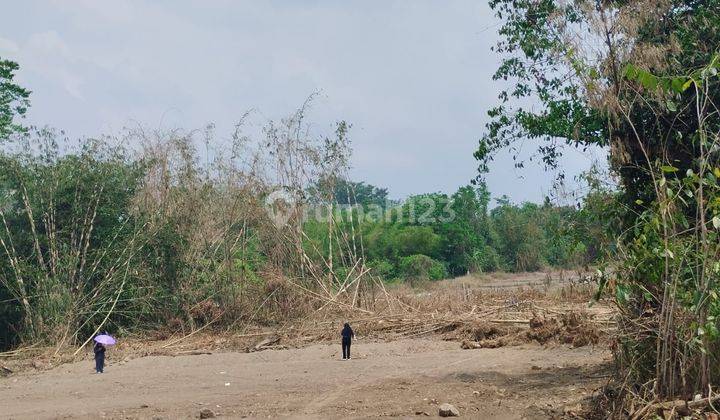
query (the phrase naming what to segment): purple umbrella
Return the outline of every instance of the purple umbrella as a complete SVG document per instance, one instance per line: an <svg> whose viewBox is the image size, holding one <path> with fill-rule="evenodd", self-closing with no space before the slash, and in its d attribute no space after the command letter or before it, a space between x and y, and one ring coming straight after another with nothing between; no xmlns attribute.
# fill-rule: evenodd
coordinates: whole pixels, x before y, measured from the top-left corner
<svg viewBox="0 0 720 420"><path fill-rule="evenodd" d="M104 334L102 334L95 337L94 336L94 341L101 344L106 345L114 345L116 342L114 338L112 336Z"/></svg>

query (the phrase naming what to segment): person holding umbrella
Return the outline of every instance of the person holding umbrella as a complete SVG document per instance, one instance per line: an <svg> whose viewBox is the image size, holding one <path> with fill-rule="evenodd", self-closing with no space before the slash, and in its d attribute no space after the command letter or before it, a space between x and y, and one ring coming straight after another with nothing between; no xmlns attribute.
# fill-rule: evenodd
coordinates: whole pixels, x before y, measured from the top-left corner
<svg viewBox="0 0 720 420"><path fill-rule="evenodd" d="M106 346L115 344L114 338L109 335L105 333L97 336L94 339L95 344L93 349L95 358L95 365L96 373L103 373L104 369L105 356Z"/></svg>

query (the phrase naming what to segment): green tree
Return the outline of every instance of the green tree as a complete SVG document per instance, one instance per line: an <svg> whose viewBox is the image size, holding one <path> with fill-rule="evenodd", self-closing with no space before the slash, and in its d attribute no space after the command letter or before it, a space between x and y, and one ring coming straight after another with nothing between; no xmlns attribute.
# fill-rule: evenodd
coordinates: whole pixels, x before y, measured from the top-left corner
<svg viewBox="0 0 720 420"><path fill-rule="evenodd" d="M14 82L15 73L19 68L18 64L12 61L5 60L0 57L0 140L6 139L11 134L23 129L16 121L16 117L20 117L24 116L29 105L29 99L30 91L23 88Z"/></svg>
<svg viewBox="0 0 720 420"><path fill-rule="evenodd" d="M321 201L330 197L336 203L342 205L360 205L365 207L373 205L385 208L388 201L388 192L387 188L380 188L364 182L356 182L348 180L342 178L332 179L325 177L317 181L309 190L309 195L316 201Z"/></svg>
<svg viewBox="0 0 720 420"><path fill-rule="evenodd" d="M512 271L534 271L540 269L545 262L543 258L543 233L538 220L539 208L537 204L525 203L521 206L513 206L508 199L504 197L498 200L500 205L491 211L492 224L498 239L497 246L498 252L504 262L506 268Z"/></svg>
<svg viewBox="0 0 720 420"><path fill-rule="evenodd" d="M439 257L442 238L427 226L420 226L404 225L393 223L377 223L370 226L364 237L364 241L369 258L379 260L387 260L395 263L400 258L412 255L421 254L433 257Z"/></svg>
<svg viewBox="0 0 720 420"><path fill-rule="evenodd" d="M449 271L455 275L460 275L470 271L488 271L497 268L490 249L491 237L488 210L490 195L485 185L481 184L478 189L468 186L461 187L451 198L452 219L438 226L438 230L442 232L443 240L443 258L447 262Z"/></svg>
<svg viewBox="0 0 720 420"><path fill-rule="evenodd" d="M711 333L716 315L717 275L705 271L719 260L707 221L718 217L712 204L717 180L709 175L717 165L717 134L720 130L720 119L715 118L720 97L718 49L720 42L720 2L695 0L631 1L490 0L490 5L503 21L496 50L504 57L494 79L510 81L510 88L500 93L500 104L488 112L491 120L475 154L484 172L495 152L531 138L546 166L556 167L564 146L609 146L611 167L621 182L616 202L621 209L621 223L606 225L619 235L620 257L616 295L628 325L637 325L652 316L657 325L641 334L633 327L623 331L618 359L635 385L654 383L647 398L663 398L680 394L709 393L711 377L717 377L718 335ZM593 214L605 204L591 197L586 207Z"/></svg>
<svg viewBox="0 0 720 420"><path fill-rule="evenodd" d="M131 201L142 174L141 165L129 162L123 152L95 142L89 142L77 153L64 154L60 152L58 133L52 130L41 130L30 138L20 139L23 152L15 154L0 152L0 227L0 283L11 296L15 312L21 314L22 323L12 327L26 339L58 338L63 334L69 339L79 332L88 333L90 318L80 314L92 307L103 308L118 289L123 277L120 267L124 263L128 268L140 245L138 239L140 228L131 212ZM36 155L32 150L41 150Z"/></svg>
<svg viewBox="0 0 720 420"><path fill-rule="evenodd" d="M448 274L443 264L425 255L419 254L406 256L400 259L398 270L401 277L413 285L426 280L440 280L448 276Z"/></svg>
<svg viewBox="0 0 720 420"><path fill-rule="evenodd" d="M720 43L720 3L692 0L674 0L666 2L642 2L648 6L635 7L635 2L582 0L573 2L554 0L491 0L490 5L504 22L500 30L501 40L494 49L504 57L493 79L510 81L510 88L499 92L500 104L489 111L490 121L475 153L481 173L486 171L494 153L505 148L517 149L518 143L529 139L536 141L538 153L547 167L556 167L564 145L583 148L590 146L611 146L612 167L620 176L626 205L633 207L629 217L643 209L636 201L650 202L653 191L646 164L665 158L683 172L690 168L698 150L690 140L698 127L688 115L692 112L695 98L691 92L671 98L656 94L660 83L670 83L673 75L686 74L710 62ZM640 83L627 83L624 70L629 64L639 69ZM716 104L720 99L720 86L712 79L709 99ZM581 36L580 27L586 27L592 36ZM516 166L524 166L524 161L517 160ZM720 124L717 119L711 123L717 128ZM623 115L622 107L631 110Z"/></svg>

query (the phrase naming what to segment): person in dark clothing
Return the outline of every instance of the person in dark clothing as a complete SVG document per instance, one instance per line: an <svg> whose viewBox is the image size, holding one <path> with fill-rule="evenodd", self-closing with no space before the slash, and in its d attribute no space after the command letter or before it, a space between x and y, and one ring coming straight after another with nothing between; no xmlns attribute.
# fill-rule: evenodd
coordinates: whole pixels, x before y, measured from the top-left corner
<svg viewBox="0 0 720 420"><path fill-rule="evenodd" d="M350 323L345 323L342 331L341 332L342 340L342 344L343 360L347 360L350 359L350 351L352 339L354 338L354 333L349 324Z"/></svg>
<svg viewBox="0 0 720 420"><path fill-rule="evenodd" d="M106 349L104 345L99 343L95 343L95 345L93 349L95 357L96 373L103 373L104 368L105 354Z"/></svg>

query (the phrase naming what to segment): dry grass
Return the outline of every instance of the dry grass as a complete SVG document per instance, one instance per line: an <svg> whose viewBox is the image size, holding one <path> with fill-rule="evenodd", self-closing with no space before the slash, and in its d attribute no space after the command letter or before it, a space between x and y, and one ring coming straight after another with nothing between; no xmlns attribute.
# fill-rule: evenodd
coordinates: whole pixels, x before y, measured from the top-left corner
<svg viewBox="0 0 720 420"><path fill-rule="evenodd" d="M300 289L292 300L298 302L303 295L305 315L269 326L254 322L236 322L232 328L221 328L210 323L190 333L165 329L142 335L120 337L119 344L111 350L110 357L120 361L151 355L181 355L220 351L254 351L269 348L298 347L313 343L337 340L342 323L350 322L357 335L365 339L386 340L432 336L464 343L463 348L497 347L533 341L543 344L552 342L579 346L597 343L613 325L614 310L604 301L590 305L591 286L570 284L554 288L528 286L487 288L488 277L475 278L467 276L460 279L429 283L414 289L404 285L395 285L375 292L373 304L358 308L347 303L353 296L338 296L336 303L316 294L306 294ZM74 348L29 347L0 355L0 363L13 371L48 368L63 363L91 358L89 347L73 356ZM544 273L494 275L489 278L511 284L543 277Z"/></svg>

